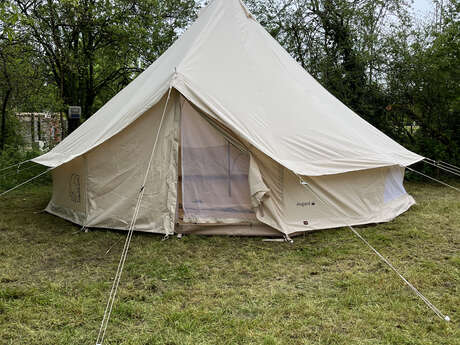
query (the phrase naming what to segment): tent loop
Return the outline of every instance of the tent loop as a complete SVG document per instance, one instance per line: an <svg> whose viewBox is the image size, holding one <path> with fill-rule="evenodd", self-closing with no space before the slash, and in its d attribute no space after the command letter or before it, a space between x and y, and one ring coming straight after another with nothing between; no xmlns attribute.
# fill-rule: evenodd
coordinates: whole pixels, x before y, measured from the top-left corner
<svg viewBox="0 0 460 345"><path fill-rule="evenodd" d="M284 234L284 241L290 244L293 244L294 242L290 237L288 234Z"/></svg>
<svg viewBox="0 0 460 345"><path fill-rule="evenodd" d="M114 279L106 306L96 342L96 345L102 345L104 340L117 292L126 260L135 225L139 212L143 196L145 191L145 187L152 163L161 130L169 101L172 88L170 85L168 92L166 101L153 145L148 163L140 190L139 190L135 208L133 214L128 230L123 249Z"/></svg>
<svg viewBox="0 0 460 345"><path fill-rule="evenodd" d="M371 249L374 253L394 271L403 281L406 285L410 287L417 296L439 317L444 320L448 322L450 321L450 317L447 315L445 315L435 306L408 281L402 275L391 263L391 262L382 255L348 223L345 223L350 230ZM322 198L315 191L308 182L304 181L300 175L296 174L300 181L300 184L304 186L308 190L309 190L326 206L330 206L330 209L338 211L342 213L338 207L333 207L334 205L326 201Z"/></svg>
<svg viewBox="0 0 460 345"><path fill-rule="evenodd" d="M169 239L169 234L166 234L162 237L161 241L165 241Z"/></svg>

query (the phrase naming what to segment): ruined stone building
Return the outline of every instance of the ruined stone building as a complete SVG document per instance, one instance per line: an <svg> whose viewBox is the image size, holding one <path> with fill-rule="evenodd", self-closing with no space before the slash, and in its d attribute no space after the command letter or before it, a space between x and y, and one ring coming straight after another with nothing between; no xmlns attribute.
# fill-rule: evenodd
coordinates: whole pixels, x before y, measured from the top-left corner
<svg viewBox="0 0 460 345"><path fill-rule="evenodd" d="M20 131L27 148L31 149L34 145L41 150L46 150L52 148L63 139L63 132L67 127L67 121L64 119L63 123L61 123L61 118L59 113L42 113L36 112L32 113L26 112L28 113L17 113L16 116L20 124Z"/></svg>

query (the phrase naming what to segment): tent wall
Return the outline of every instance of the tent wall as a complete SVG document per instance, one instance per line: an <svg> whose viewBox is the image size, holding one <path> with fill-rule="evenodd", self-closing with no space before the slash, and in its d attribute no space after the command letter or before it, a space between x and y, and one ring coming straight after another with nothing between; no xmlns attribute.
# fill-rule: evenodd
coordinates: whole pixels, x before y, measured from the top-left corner
<svg viewBox="0 0 460 345"><path fill-rule="evenodd" d="M137 198L144 176L166 102L166 95L162 100L146 112L138 119L121 132L99 146L85 154L84 158L78 158L56 169L53 175L53 199L48 208L52 212L76 223L88 226L117 229L127 229L133 214ZM174 226L177 191L177 170L180 111L177 92L172 92L168 103L147 182L135 230L141 231L172 234L174 230ZM74 174L80 174L82 201L84 196L88 204L74 205L68 192L70 180ZM63 187L67 188L66 193L60 192Z"/></svg>
<svg viewBox="0 0 460 345"><path fill-rule="evenodd" d="M311 177L306 176L302 177L313 189L317 195L300 184L298 176L259 152L253 152L253 156L250 179L257 181L256 175L260 173L259 188L253 188L253 200L256 190L263 190L263 182L266 190L258 200L257 217L260 221L270 225L287 234L312 230L331 228L336 227L389 221L407 210L415 202L411 196L406 193L403 186L404 169L398 166L394 166L330 175ZM327 205L320 201L325 200Z"/></svg>
<svg viewBox="0 0 460 345"><path fill-rule="evenodd" d="M53 187L52 197L46 209L47 212L57 215L63 218L82 225L86 221L87 215L87 180L86 157L77 157L71 161L60 166L52 171Z"/></svg>
<svg viewBox="0 0 460 345"><path fill-rule="evenodd" d="M284 204L286 217L290 220L288 224L292 230L315 229L321 229L337 227L347 225L354 225L385 222L389 221L404 212L415 203L414 199L405 192L403 185L403 172L399 166L391 166L347 173L317 177L303 178L321 199L304 187L300 188L298 177L285 171L285 196ZM399 170L401 179L396 181L392 188L402 191L399 195L395 194L393 198L385 201L385 191L388 186L389 176L397 175ZM328 205L323 204L321 200L325 201ZM308 226L302 223L308 221Z"/></svg>

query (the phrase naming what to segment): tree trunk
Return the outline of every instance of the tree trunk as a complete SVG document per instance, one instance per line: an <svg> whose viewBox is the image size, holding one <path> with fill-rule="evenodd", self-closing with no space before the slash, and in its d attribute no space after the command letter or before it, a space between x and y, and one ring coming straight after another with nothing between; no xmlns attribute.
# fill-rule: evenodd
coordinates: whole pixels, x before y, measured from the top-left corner
<svg viewBox="0 0 460 345"><path fill-rule="evenodd" d="M6 137L6 120L7 112L6 114L7 105L12 89L10 88L8 89L7 89L6 93L3 99L2 105L1 122L1 129L0 150L4 151L4 149Z"/></svg>
<svg viewBox="0 0 460 345"><path fill-rule="evenodd" d="M1 123L1 129L0 136L1 134L0 143L0 150L4 150L5 143L6 139L6 126L7 106L11 93L13 90L11 83L11 82L7 69L7 64L5 56L2 51L1 49L0 52L0 57L2 61L3 73L8 87L4 96L2 104Z"/></svg>

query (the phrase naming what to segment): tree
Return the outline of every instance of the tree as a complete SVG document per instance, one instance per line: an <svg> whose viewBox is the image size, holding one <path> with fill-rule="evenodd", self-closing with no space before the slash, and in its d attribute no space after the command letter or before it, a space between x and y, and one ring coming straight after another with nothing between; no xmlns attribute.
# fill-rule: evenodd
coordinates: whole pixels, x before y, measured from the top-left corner
<svg viewBox="0 0 460 345"><path fill-rule="evenodd" d="M389 47L389 53L393 62L388 71L388 91L392 101L389 108L390 119L401 134L400 138L415 151L432 158L445 160L454 163L460 163L460 86L459 82L460 78L460 23L458 19L460 4L454 1L450 1L445 5L441 18L428 24L420 30L415 31L395 36ZM408 126L416 130L409 131Z"/></svg>
<svg viewBox="0 0 460 345"><path fill-rule="evenodd" d="M191 0L150 0L146 1L124 0L106 0L102 1L90 0L11 0L20 19L21 27L33 39L32 43L43 56L53 81L58 86L63 105L81 105L84 119L91 116L94 111L128 83L152 61L156 59L177 37L177 30L184 28L195 13L195 2Z"/></svg>
<svg viewBox="0 0 460 345"><path fill-rule="evenodd" d="M20 135L16 132L18 125L15 116L11 116L14 112L25 111L53 111L60 107L57 97L56 89L49 81L48 71L41 57L36 54L35 47L30 44L31 40L27 33L20 30L18 18L11 9L10 3L2 2L0 9L0 88L1 111L0 150L4 150L5 146L13 146L17 148L22 142Z"/></svg>

